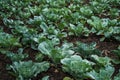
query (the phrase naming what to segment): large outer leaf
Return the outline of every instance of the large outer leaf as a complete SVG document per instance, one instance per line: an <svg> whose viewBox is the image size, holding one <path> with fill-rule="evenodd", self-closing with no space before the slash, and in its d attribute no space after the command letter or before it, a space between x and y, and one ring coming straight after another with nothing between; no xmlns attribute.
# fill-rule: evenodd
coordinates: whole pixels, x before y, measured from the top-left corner
<svg viewBox="0 0 120 80"><path fill-rule="evenodd" d="M88 78L86 74L88 72L92 70L92 65L93 65L95 64L87 60L83 60L80 56L76 55L74 55L69 58L65 58L61 60L61 62L63 66L62 65L63 71L64 71L69 73L77 79L81 78L80 79L82 80Z"/></svg>
<svg viewBox="0 0 120 80"><path fill-rule="evenodd" d="M53 62L58 63L60 62L60 60L66 57L69 57L75 52L72 50L71 49L72 44L65 43L62 47L56 47L55 44L56 44L54 41L54 43L50 41L45 41L41 43L40 43L38 47L38 50L42 52L42 54L44 54L50 57L53 61Z"/></svg>
<svg viewBox="0 0 120 80"><path fill-rule="evenodd" d="M13 62L12 66L11 64L10 67L12 70L13 70L17 77L17 79L21 80L24 79L29 79L35 76L39 73L45 71L47 71L49 67L49 63L47 62L36 63L31 61L21 61L19 62Z"/></svg>
<svg viewBox="0 0 120 80"><path fill-rule="evenodd" d="M114 72L114 68L110 66L106 66L104 70L104 68L100 69L99 73L98 73L94 71L92 71L89 73L88 74L92 79L97 80L112 80L111 77Z"/></svg>
<svg viewBox="0 0 120 80"><path fill-rule="evenodd" d="M108 57L100 57L96 55L91 55L91 56L95 61L97 65L102 66L111 65L110 61L112 60Z"/></svg>
<svg viewBox="0 0 120 80"><path fill-rule="evenodd" d="M93 42L89 44L84 43L80 42L78 42L77 45L78 45L76 49L76 50L78 53L80 55L84 58L90 58L90 56L94 54L97 55L101 55L101 50L100 52L97 48L96 50L96 44L97 43Z"/></svg>
<svg viewBox="0 0 120 80"><path fill-rule="evenodd" d="M51 52L54 48L54 44L53 46L52 42L48 41L47 42L43 42L39 44L38 49L39 50L44 54L49 55L50 55Z"/></svg>
<svg viewBox="0 0 120 80"><path fill-rule="evenodd" d="M3 32L0 32L0 47L10 47L15 46L13 47L17 46L21 46L21 44L19 42L19 38L14 38L13 35Z"/></svg>

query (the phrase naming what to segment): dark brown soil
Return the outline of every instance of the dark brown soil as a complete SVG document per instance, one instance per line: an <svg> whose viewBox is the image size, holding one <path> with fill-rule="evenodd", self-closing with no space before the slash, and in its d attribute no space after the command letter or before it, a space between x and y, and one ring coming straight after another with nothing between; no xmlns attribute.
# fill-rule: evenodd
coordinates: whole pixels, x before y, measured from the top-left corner
<svg viewBox="0 0 120 80"><path fill-rule="evenodd" d="M11 80L15 80L15 79L11 74L10 76L9 71L6 70L6 68L7 64L11 64L11 62L7 57L6 59L5 55L0 54L0 80L9 80L7 79Z"/></svg>

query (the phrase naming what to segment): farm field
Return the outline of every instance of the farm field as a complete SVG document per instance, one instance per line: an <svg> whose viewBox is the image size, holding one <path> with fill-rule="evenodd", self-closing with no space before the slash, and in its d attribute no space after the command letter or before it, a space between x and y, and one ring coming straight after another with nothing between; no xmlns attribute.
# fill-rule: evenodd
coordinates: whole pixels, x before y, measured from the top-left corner
<svg viewBox="0 0 120 80"><path fill-rule="evenodd" d="M0 80L120 80L120 0L0 0Z"/></svg>

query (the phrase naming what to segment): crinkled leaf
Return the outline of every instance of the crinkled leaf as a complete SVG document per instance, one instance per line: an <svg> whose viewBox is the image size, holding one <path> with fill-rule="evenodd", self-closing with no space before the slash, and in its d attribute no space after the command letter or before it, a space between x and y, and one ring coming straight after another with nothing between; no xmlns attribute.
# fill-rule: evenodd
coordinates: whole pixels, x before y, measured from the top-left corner
<svg viewBox="0 0 120 80"><path fill-rule="evenodd" d="M49 63L47 62L36 63L31 61L22 61L18 62L13 62L12 66L11 64L10 67L12 70L13 70L17 77L17 79L21 80L24 79L32 79L30 78L34 77L39 73L45 71L47 71L49 67Z"/></svg>
<svg viewBox="0 0 120 80"><path fill-rule="evenodd" d="M92 65L93 65L95 64L87 60L83 60L80 56L76 55L74 55L69 58L65 58L61 60L61 62L63 66L62 65L63 71L67 72L73 76L77 79L81 78L82 79L88 78L87 77L86 73L92 70Z"/></svg>
<svg viewBox="0 0 120 80"><path fill-rule="evenodd" d="M114 68L110 66L106 66L105 68L100 69L100 71L98 72L94 71L94 70L87 74L93 79L96 80L113 80L111 78L114 72Z"/></svg>

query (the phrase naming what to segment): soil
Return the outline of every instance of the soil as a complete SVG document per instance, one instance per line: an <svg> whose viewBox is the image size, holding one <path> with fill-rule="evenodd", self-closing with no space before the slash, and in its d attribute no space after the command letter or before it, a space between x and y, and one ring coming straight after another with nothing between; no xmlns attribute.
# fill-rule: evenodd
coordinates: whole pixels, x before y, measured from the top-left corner
<svg viewBox="0 0 120 80"><path fill-rule="evenodd" d="M7 79L11 80L15 80L15 79L10 73L9 75L9 71L6 70L6 66L8 66L5 64L11 64L11 62L7 57L6 59L5 55L0 54L0 80L9 80Z"/></svg>

